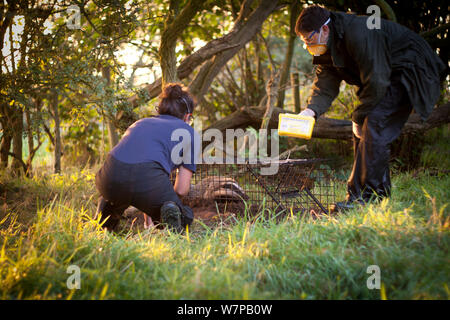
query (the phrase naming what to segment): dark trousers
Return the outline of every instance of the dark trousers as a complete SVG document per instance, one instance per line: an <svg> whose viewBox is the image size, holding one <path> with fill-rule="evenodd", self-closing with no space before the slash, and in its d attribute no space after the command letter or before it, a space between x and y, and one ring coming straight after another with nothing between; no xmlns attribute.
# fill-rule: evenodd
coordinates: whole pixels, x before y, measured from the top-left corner
<svg viewBox="0 0 450 320"><path fill-rule="evenodd" d="M409 116L412 109L407 92L405 88L400 81L401 74L395 73L391 78L391 84L388 88L384 97L370 112L366 117L361 129L361 137L359 140L354 134L354 160L352 172L348 180L347 189L347 200L351 201L360 200L367 201L391 196L391 185L389 169L390 149L390 144L400 135L401 131Z"/></svg>
<svg viewBox="0 0 450 320"><path fill-rule="evenodd" d="M101 214L101 222L109 218L103 225L110 230L114 229L118 223L123 213L130 205L135 207L151 217L151 218L156 225L161 221L160 211L161 206L166 202L171 201L177 204L182 212L184 224L190 224L193 219L193 213L191 208L183 205L180 199L174 190L168 174L158 163L152 162L133 164L124 163L109 155L102 167L96 175L96 185L98 190L101 195L97 209L97 215Z"/></svg>

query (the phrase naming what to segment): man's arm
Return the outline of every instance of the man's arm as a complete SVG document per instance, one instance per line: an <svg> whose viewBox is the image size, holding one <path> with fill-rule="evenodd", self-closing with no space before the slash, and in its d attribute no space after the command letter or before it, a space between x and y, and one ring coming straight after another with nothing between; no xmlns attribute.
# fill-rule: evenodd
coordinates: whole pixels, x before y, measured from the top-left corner
<svg viewBox="0 0 450 320"><path fill-rule="evenodd" d="M307 109L313 110L315 114L316 118L327 111L331 105L332 101L335 99L339 92L339 87L342 79L337 74L333 67L327 66L319 65L316 71L316 77L313 84L311 96L308 100L308 104Z"/></svg>
<svg viewBox="0 0 450 320"><path fill-rule="evenodd" d="M349 54L358 66L360 78L362 85L358 93L361 103L354 111L351 120L361 126L365 118L370 112L380 101L385 95L387 88L390 84L391 68L390 53L388 40L382 30L374 29L370 30L368 29L363 31L356 28L351 29L346 33L345 40L346 47Z"/></svg>

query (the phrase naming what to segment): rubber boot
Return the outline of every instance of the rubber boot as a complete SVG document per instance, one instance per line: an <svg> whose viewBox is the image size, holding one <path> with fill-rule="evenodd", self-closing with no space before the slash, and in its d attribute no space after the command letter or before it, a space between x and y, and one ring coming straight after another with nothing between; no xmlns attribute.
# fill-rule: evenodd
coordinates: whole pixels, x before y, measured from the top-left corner
<svg viewBox="0 0 450 320"><path fill-rule="evenodd" d="M166 201L162 206L160 210L161 216L161 222L166 225L173 231L179 233L183 231L181 220L182 215L181 211L179 207L175 202L171 201Z"/></svg>

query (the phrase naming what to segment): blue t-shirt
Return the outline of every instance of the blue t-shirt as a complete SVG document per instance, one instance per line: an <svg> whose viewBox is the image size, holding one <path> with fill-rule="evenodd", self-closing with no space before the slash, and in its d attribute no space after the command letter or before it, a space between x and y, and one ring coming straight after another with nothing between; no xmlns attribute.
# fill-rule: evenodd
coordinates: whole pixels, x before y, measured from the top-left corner
<svg viewBox="0 0 450 320"><path fill-rule="evenodd" d="M199 154L200 146L200 141L198 133L190 126L179 118L169 115L160 115L155 117L141 119L137 121L128 128L119 143L111 150L110 154L115 158L120 161L131 164L150 162L154 161L158 163L169 173L180 165L194 172L196 169L196 161Z"/></svg>

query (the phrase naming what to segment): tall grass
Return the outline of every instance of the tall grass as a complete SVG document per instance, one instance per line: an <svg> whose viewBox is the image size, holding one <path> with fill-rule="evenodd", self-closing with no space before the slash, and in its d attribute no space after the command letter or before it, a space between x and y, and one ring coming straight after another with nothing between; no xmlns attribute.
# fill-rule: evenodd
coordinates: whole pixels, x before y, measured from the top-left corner
<svg viewBox="0 0 450 320"><path fill-rule="evenodd" d="M95 210L96 195L92 172L86 170L62 175L42 175L33 179L17 180L1 176L8 195L20 194L23 198L22 205L18 201L6 202L0 227L0 298L5 299L379 299L384 296L388 299L448 299L450 294L449 234L450 220L447 206L449 197L450 179L448 175L432 176L425 172L416 175L402 174L393 178L394 193L391 199L337 216L326 216L316 219L291 212L280 222L267 214L255 218L244 213L232 223L222 223L213 228L198 222L194 223L191 230L181 235L165 230L125 230L119 234L112 234L102 230L92 216ZM379 265L383 290L367 289L368 265ZM67 270L70 265L78 265L81 271L81 289L68 289L66 282L69 276ZM32 210L32 216L23 220L25 210Z"/></svg>

